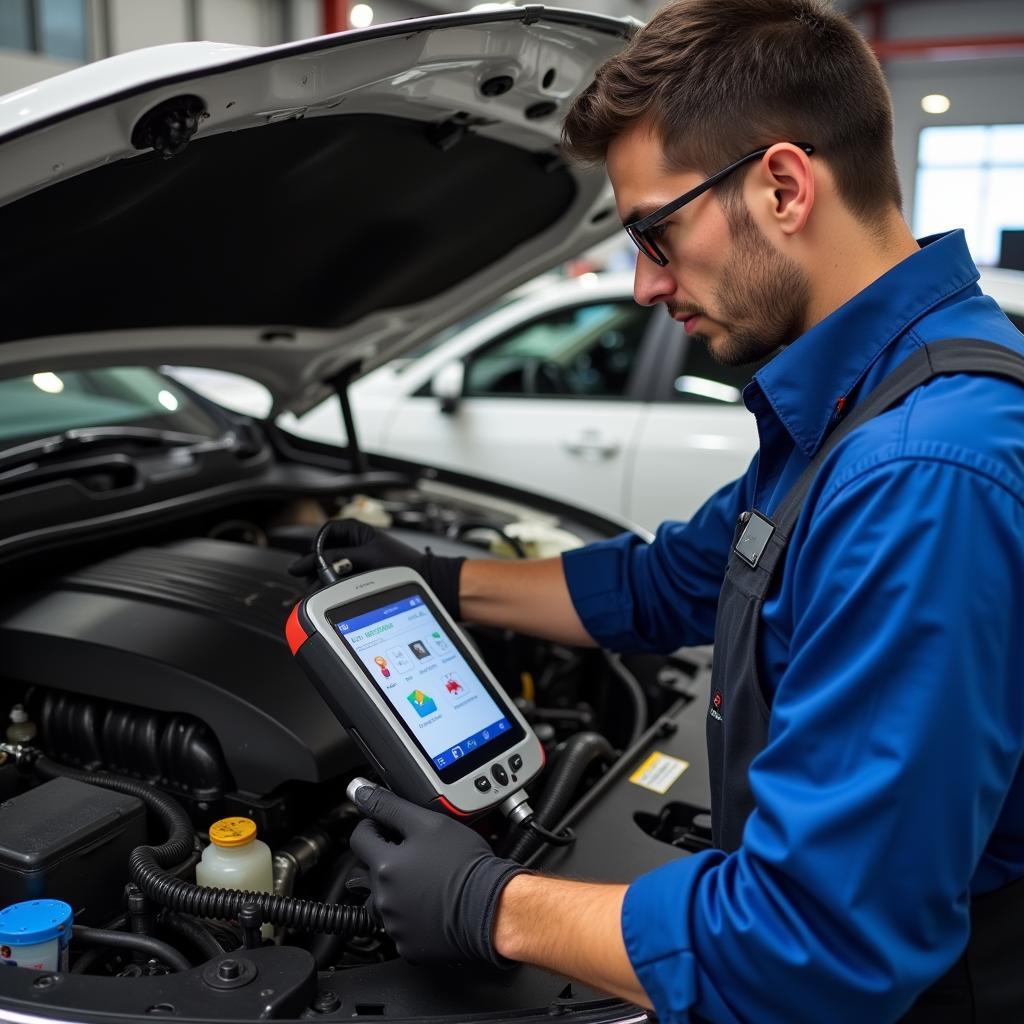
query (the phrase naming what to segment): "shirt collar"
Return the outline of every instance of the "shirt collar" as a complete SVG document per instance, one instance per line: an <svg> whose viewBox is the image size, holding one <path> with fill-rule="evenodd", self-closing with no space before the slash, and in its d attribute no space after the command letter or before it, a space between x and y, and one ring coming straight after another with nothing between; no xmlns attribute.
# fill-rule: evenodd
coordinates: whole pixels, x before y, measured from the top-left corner
<svg viewBox="0 0 1024 1024"><path fill-rule="evenodd" d="M877 357L926 312L979 279L979 273L969 253L962 229L919 240L920 250L902 261L797 339L757 373L747 391L759 388L798 447L810 458L819 449L834 415ZM748 408L753 412L760 403L749 393L744 396Z"/></svg>

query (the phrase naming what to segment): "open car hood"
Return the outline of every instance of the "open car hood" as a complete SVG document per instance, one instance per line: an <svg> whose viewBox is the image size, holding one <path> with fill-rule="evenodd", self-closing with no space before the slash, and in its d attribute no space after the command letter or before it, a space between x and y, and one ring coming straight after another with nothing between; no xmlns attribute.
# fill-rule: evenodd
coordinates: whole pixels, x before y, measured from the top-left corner
<svg viewBox="0 0 1024 1024"><path fill-rule="evenodd" d="M101 61L0 98L0 309L0 376L87 366L172 363L232 370L265 383L275 398L275 411L309 408L339 375L359 373L390 359L513 287L607 236L618 225L604 169L569 166L558 154L559 125L568 105L604 59L622 47L638 23L557 9L492 7L470 13L437 17L266 48L196 42L156 47Z"/></svg>

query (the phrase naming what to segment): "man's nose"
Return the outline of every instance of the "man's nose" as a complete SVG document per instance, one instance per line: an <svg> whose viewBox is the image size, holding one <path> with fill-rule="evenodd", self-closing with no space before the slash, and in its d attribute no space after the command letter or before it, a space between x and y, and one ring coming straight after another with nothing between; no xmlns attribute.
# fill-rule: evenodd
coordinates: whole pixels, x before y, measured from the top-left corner
<svg viewBox="0 0 1024 1024"><path fill-rule="evenodd" d="M634 275L634 300L641 305L648 306L670 301L676 290L676 282L669 266L661 267L638 251Z"/></svg>

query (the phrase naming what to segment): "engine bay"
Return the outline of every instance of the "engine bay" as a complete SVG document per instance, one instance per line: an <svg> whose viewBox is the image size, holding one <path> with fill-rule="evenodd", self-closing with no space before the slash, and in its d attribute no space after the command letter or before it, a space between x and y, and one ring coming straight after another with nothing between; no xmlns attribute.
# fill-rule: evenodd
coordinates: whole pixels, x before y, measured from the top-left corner
<svg viewBox="0 0 1024 1024"><path fill-rule="evenodd" d="M543 516L526 531L515 509L477 504L455 492L391 485L370 494L270 499L219 508L17 565L18 585L0 607L0 707L9 723L0 772L0 829L5 809L33 828L0 841L0 889L5 905L20 899L65 898L76 912L67 974L4 971L3 986L12 999L95 1012L152 1013L241 1020L250 1017L428 1017L574 1014L576 1019L610 1020L614 999L525 965L510 971L421 968L400 960L387 936L367 919L348 838L359 817L344 793L350 779L373 772L289 653L283 630L290 611L313 585L287 572L326 517L355 514L417 548L478 558L547 553L544 544L574 542ZM596 650L571 648L502 630L468 625L469 639L540 738L548 765L529 793L538 818L549 828L573 827L573 845L553 848L490 814L473 823L498 852L556 874L602 881L628 881L647 869L710 845L703 732L711 658L703 651L622 658ZM263 937L235 902L207 899L196 914L195 870L215 821L234 816L250 819L273 854L273 898L291 909ZM146 896L131 881L139 851L167 843L169 829L184 856L157 871L166 874L164 903ZM33 837L57 834L47 846Z"/></svg>

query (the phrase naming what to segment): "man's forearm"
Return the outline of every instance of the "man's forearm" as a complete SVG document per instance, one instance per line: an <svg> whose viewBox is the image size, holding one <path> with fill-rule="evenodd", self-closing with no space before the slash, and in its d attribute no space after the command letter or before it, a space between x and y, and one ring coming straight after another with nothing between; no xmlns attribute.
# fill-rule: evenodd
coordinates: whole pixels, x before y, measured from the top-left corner
<svg viewBox="0 0 1024 1024"><path fill-rule="evenodd" d="M510 959L530 963L574 978L648 1008L651 1003L636 977L627 955L621 931L621 910L627 886L584 883L522 874L515 877L507 884L500 897L493 939L497 952Z"/></svg>
<svg viewBox="0 0 1024 1024"><path fill-rule="evenodd" d="M579 646L595 646L594 642L581 623L570 598L560 558L524 561L470 560L462 564L459 585L461 612L464 619L482 624L499 626L557 642Z"/></svg>

